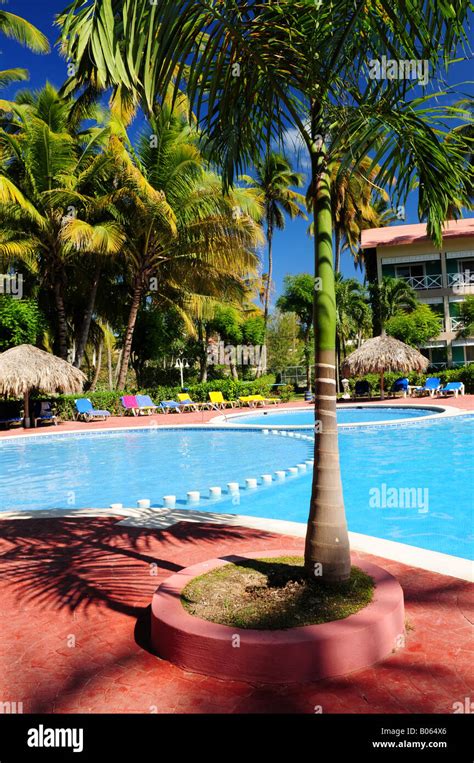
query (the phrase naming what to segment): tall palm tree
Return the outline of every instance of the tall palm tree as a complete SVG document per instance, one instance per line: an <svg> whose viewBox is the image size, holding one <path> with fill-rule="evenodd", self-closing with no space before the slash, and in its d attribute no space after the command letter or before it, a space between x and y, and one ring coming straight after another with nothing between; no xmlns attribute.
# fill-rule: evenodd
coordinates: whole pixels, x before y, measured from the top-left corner
<svg viewBox="0 0 474 763"><path fill-rule="evenodd" d="M283 144L288 128L293 129L306 147L311 167L310 201L315 223L314 254L317 282L315 292L316 412L321 431L315 442L315 464L304 561L308 576L318 570L326 582L340 582L350 578L350 554L341 482L336 419L335 369L335 340L336 326L331 207L331 165L337 158L347 166L357 166L367 154L373 155L373 166L380 163L378 186L389 187L397 175L397 194L404 200L416 175L419 180L419 213L426 216L428 232L440 245L442 223L452 199L465 199L467 182L460 148L443 142L444 118L459 113L450 106L429 108L426 97L410 97L418 83L401 79L374 80L367 70L367 61L380 59L389 50L393 59L425 59L433 69L453 58L458 44L467 38L464 27L471 1L460 0L455 5L434 0L379 0L375 4L360 0L340 0L319 4L291 0L224 3L219 0L159 0L151 6L147 0L124 0L119 5L97 0L87 29L80 19L80 1L76 0L62 18L64 53L81 61L81 78L105 71L111 82L135 82L137 94L149 108L174 80L176 91L182 86L185 67L190 106L205 128L210 156L222 169L226 185L276 139ZM123 35L125 17L128 31Z"/></svg>
<svg viewBox="0 0 474 763"><path fill-rule="evenodd" d="M15 40L24 46L37 53L46 53L50 52L50 45L48 39L44 34L28 21L17 15L4 10L0 8L0 33L11 39ZM28 71L23 68L14 68L0 71L0 88L12 82L28 80L29 76ZM0 101L0 108L9 108L9 103L4 101Z"/></svg>
<svg viewBox="0 0 474 763"><path fill-rule="evenodd" d="M4 232L0 253L4 259L22 260L37 272L44 286L52 294L56 310L58 355L66 359L68 354L68 327L66 297L67 267L83 252L102 254L119 251L122 238L119 227L105 216L110 196L104 191L99 201L96 197L94 187L110 178L111 158L100 152L109 130L96 125L84 128L71 117L73 104L68 100L60 98L55 88L49 84L37 94L23 93L12 108L13 119L8 131L0 131L0 218ZM102 220L92 219L102 209Z"/></svg>
<svg viewBox="0 0 474 763"><path fill-rule="evenodd" d="M378 335L384 332L384 327L387 321L402 311L408 309L414 309L418 305L418 301L416 293L406 281L388 276L384 276L380 282L369 284L369 291L372 305L373 325L374 335Z"/></svg>
<svg viewBox="0 0 474 763"><path fill-rule="evenodd" d="M268 152L263 159L256 162L256 172L255 185L262 194L264 201L264 217L266 225L266 230L268 261L268 270L266 276L264 303L264 325L266 330L268 318L273 269L273 259L272 248L274 231L285 229L285 213L292 219L299 217L306 218L304 210L305 197L292 189L296 187L302 187L304 180L303 175L293 170L287 158L277 152ZM248 177L249 182L253 181Z"/></svg>
<svg viewBox="0 0 474 763"><path fill-rule="evenodd" d="M117 204L120 222L126 237L123 254L131 298L128 319L124 335L120 370L117 386L124 389L129 363L134 331L139 308L143 298L150 295L157 304L174 304L191 333L195 330L191 317L199 317L224 291L240 293L244 287L242 279L246 274L254 272L258 262L254 249L262 240L261 230L254 218L260 218L262 211L257 195L248 189L236 189L234 193L223 195L220 176L208 170L198 147L198 134L178 115L164 105L150 122L149 131L142 135L135 157L130 146L116 139L112 145L121 184L128 188L125 197ZM237 206L243 213L238 216L232 214Z"/></svg>

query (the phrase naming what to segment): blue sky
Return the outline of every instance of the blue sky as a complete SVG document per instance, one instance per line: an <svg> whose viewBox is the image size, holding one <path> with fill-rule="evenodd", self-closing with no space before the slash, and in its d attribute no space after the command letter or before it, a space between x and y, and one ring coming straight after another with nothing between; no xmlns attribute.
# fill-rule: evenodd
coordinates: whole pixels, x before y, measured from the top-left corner
<svg viewBox="0 0 474 763"><path fill-rule="evenodd" d="M26 86L39 89L47 79L59 88L66 78L66 63L53 47L51 54L39 56L23 48L18 44L2 36L0 40L0 69L23 67L30 71L30 82L11 86L2 92L4 98L12 98L16 91ZM274 246L274 266L275 298L281 290L283 279L286 273L313 272L313 255L312 240L307 235L308 221L288 221L285 231L275 233ZM24 17L33 23L46 34L53 44L57 37L57 32L53 25L55 14L64 9L68 5L68 0L10 0L4 9ZM449 84L465 81L473 77L473 60L452 65L449 76ZM406 207L406 223L418 223L416 194L412 194ZM360 270L355 271L351 256L345 252L342 263L342 272L346 277L355 276L361 278ZM464 85L463 92L474 95L474 91L471 85ZM304 172L304 165L300 169Z"/></svg>

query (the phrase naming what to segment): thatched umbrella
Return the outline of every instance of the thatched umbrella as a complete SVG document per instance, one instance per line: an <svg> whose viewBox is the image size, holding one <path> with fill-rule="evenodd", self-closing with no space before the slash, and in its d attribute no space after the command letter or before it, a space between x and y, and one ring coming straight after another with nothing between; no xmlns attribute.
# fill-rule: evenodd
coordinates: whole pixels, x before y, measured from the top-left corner
<svg viewBox="0 0 474 763"><path fill-rule="evenodd" d="M15 397L24 397L24 427L30 427L29 404L29 395L34 390L49 393L59 392L66 394L70 394L81 391L86 377L81 371L70 364L52 354L39 349L31 345L24 344L12 348L0 354L0 394Z"/></svg>
<svg viewBox="0 0 474 763"><path fill-rule="evenodd" d="M381 399L384 399L384 372L393 371L407 374L412 371L425 372L430 362L419 351L392 337L383 335L365 341L360 348L349 355L343 362L341 368L343 374L346 378L350 376L363 376L368 373L375 373L380 374Z"/></svg>

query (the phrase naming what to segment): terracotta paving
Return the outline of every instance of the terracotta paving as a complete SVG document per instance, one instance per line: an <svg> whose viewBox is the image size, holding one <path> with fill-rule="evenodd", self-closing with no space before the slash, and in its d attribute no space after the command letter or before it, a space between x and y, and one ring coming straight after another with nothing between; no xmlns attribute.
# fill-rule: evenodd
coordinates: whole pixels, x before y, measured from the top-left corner
<svg viewBox="0 0 474 763"><path fill-rule="evenodd" d="M407 625L406 645L378 665L340 678L310 684L273 687L223 681L183 671L151 654L147 647L149 606L154 588L172 572L211 557L237 552L282 547L302 550L302 541L244 528L182 523L162 532L117 526L115 518L0 521L0 701L23 702L23 712L230 713L247 712L342 713L451 713L454 704L474 695L472 656L473 586L463 581L364 555L395 573L405 592Z"/></svg>
<svg viewBox="0 0 474 763"><path fill-rule="evenodd" d="M15 427L8 430L0 430L0 436L15 436L34 433L38 434L68 431L92 431L106 428L151 426L150 424L159 426L168 425L173 426L187 424L193 424L197 425L207 423L218 416L222 415L226 411L188 411L184 413L157 414L150 416L113 416L105 421L95 421L89 423L73 421L64 422L55 427L51 425L41 426L36 429L26 430L21 427ZM402 405L439 404L453 407L457 409L470 411L474 410L474 395L465 395L457 398L451 397L447 400L443 398L386 398L383 403L393 405ZM267 408L260 408L257 410L273 410L285 407L309 409L309 404L303 401L296 401L276 406L272 405ZM363 405L380 404L380 399L367 400L361 399L356 402ZM249 412L249 407L241 408L227 409L227 413Z"/></svg>

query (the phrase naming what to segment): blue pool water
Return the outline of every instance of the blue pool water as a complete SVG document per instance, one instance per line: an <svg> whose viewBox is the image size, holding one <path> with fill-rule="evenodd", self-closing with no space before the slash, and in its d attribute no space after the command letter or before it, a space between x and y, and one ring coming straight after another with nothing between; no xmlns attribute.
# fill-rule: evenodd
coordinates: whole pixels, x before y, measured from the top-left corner
<svg viewBox="0 0 474 763"><path fill-rule="evenodd" d="M383 407L370 407L338 408L337 413L338 423L342 424L390 421L400 419L416 419L430 415L434 415L435 411L411 406L399 406L393 407L385 406ZM306 425L311 427L314 423L314 407L309 405L307 409L286 410L250 413L243 415L226 416L227 421L235 425L243 424L248 425L287 426Z"/></svg>
<svg viewBox="0 0 474 763"><path fill-rule="evenodd" d="M161 505L162 495L173 493L182 503L189 489L200 490L204 496L211 485L226 486L227 481L238 481L243 485L246 477L258 477L263 473L287 468L312 457L312 443L305 440L269 435L249 430L166 430L156 428L149 430L84 435L50 436L0 442L0 511L64 507L106 507L114 501L133 507L139 498L150 498L155 505ZM473 547L474 416L420 421L401 426L380 426L340 429L340 453L349 530L471 559ZM306 522L312 475L304 474L285 479L285 483L241 491L238 503L225 494L220 502L202 500L199 509ZM413 507L394 507L382 497L392 490L414 489L418 498ZM379 506L373 504L374 492L380 491Z"/></svg>

